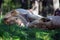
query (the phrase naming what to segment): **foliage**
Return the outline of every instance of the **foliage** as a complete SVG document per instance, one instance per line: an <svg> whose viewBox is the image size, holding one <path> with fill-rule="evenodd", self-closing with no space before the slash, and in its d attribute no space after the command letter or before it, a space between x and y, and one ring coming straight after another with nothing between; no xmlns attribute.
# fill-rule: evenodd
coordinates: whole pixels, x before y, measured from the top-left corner
<svg viewBox="0 0 60 40"><path fill-rule="evenodd" d="M22 2L21 2L22 0L4 0L4 2L2 3L2 10L3 10L3 14L5 14L7 12L11 10L12 10L17 8L21 8L22 7ZM46 15L51 14L53 13L54 10L53 9L52 3L49 2L49 3L48 3L48 0L46 4L47 4L46 7L45 6L41 7L44 8L41 10L42 11L42 14L40 13L38 13L44 16L45 15L45 12L47 13ZM31 7L32 4L30 4L30 0L28 1L28 0L26 0L26 5L25 6L23 5L23 7L25 7L25 8L28 7L27 9L29 9ZM43 5L45 5L43 4ZM44 11L46 11L44 12ZM50 1L50 0L49 0ZM48 4L47 3L48 3ZM43 12L44 12L44 13Z"/></svg>
<svg viewBox="0 0 60 40"><path fill-rule="evenodd" d="M19 4L18 0L15 4L14 1L10 0L4 0L4 2L2 4L2 9L4 14L9 11L14 9L22 7L21 6L21 4Z"/></svg>
<svg viewBox="0 0 60 40"><path fill-rule="evenodd" d="M20 27L15 24L11 25L7 25L3 23L3 19L2 22L0 24L0 40L55 40L56 39L55 34L57 34L60 35L60 34L58 34L59 32L59 30L44 30L37 28L26 28ZM57 36L58 40L60 40L60 36ZM58 39L58 37L59 37L59 38Z"/></svg>

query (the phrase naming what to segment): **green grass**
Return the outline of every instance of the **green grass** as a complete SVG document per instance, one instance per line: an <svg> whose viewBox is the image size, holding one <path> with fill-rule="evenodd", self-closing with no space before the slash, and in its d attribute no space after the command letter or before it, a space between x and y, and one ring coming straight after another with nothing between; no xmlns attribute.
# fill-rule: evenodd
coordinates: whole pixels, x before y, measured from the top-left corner
<svg viewBox="0 0 60 40"><path fill-rule="evenodd" d="M59 31L60 31L60 30L43 30L38 28L23 28L16 25L17 24L11 25L7 25L2 22L0 24L0 40L54 40L55 34L60 33ZM60 40L59 38L58 40ZM60 36L59 35L59 37L60 37Z"/></svg>

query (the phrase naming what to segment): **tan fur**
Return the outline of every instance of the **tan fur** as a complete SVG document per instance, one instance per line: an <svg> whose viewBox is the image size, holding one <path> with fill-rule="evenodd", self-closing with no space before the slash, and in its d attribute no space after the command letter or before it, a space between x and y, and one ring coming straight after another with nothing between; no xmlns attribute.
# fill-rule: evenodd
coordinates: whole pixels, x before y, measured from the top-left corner
<svg viewBox="0 0 60 40"><path fill-rule="evenodd" d="M17 13L14 9L11 13L12 16L16 16L17 14Z"/></svg>

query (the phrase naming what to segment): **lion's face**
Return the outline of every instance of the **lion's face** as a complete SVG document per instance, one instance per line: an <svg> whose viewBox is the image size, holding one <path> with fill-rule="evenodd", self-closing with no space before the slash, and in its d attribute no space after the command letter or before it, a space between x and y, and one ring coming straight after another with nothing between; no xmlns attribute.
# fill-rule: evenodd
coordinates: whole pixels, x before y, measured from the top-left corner
<svg viewBox="0 0 60 40"><path fill-rule="evenodd" d="M15 10L13 10L9 12L4 16L4 22L7 24L13 24L17 18L15 17L17 13Z"/></svg>
<svg viewBox="0 0 60 40"><path fill-rule="evenodd" d="M17 24L19 26L24 26L24 24L20 18L16 17L11 17L9 18L5 18L4 21L5 24L10 25Z"/></svg>
<svg viewBox="0 0 60 40"><path fill-rule="evenodd" d="M9 24L10 25L15 23L16 18L12 17L8 17L10 18L4 18L4 22L5 24Z"/></svg>

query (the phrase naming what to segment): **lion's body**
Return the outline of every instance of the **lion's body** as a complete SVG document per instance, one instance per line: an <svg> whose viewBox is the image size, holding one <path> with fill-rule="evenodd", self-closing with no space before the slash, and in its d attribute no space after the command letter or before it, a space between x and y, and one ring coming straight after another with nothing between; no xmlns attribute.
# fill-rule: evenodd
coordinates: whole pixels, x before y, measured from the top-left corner
<svg viewBox="0 0 60 40"><path fill-rule="evenodd" d="M36 15L32 13L28 10L22 9L15 9L15 10L8 12L9 13L5 15L5 18L7 18L7 20L11 20L9 22L13 21L12 20L11 18L16 17L18 17L16 18L18 19L14 18L14 20L17 24L21 26L22 23L27 26L29 27L33 27L33 26L38 28L49 29L57 28L57 25L59 29L60 23L60 16L49 16L45 18L39 15ZM6 22L7 22L7 21L6 20Z"/></svg>

